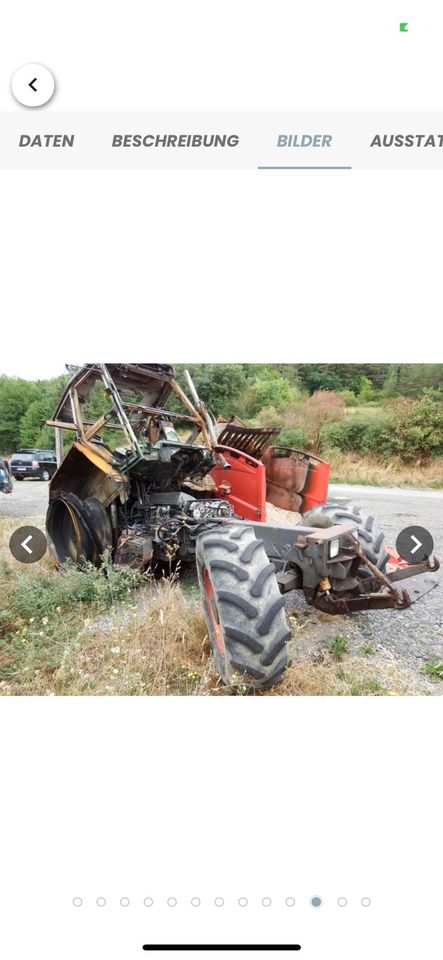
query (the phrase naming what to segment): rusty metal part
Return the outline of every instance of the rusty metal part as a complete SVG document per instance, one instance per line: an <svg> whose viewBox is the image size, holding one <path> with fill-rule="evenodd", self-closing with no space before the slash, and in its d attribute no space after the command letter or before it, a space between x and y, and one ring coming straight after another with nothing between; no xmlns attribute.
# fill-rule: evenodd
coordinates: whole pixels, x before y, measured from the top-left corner
<svg viewBox="0 0 443 960"><path fill-rule="evenodd" d="M116 565L129 567L141 571L145 570L151 560L153 549L153 545L152 538L147 535L136 535L125 533L120 538L117 545L114 561Z"/></svg>
<svg viewBox="0 0 443 960"><path fill-rule="evenodd" d="M438 560L434 557L429 558L421 563L397 570L390 574L385 575L365 556L355 538L350 533L350 537L356 545L356 552L360 559L373 573L372 577L351 580L346 584L341 584L341 588L349 586L349 595L341 596L334 592L322 592L321 584L314 590L305 590L305 596L308 602L317 608L330 614L345 614L367 609L379 609L392 608L401 610L409 607L418 599L436 586L436 581L423 583L418 580L418 575L437 571L440 567ZM415 578L412 597L406 590L396 590L394 582L407 578ZM383 589L377 589L381 584Z"/></svg>
<svg viewBox="0 0 443 960"><path fill-rule="evenodd" d="M391 584L406 579L415 578L424 574L433 573L437 572L440 566L439 561L433 556L418 564L402 567L386 575L386 578ZM362 591L369 592L377 587L379 580L379 576L371 576L360 581Z"/></svg>
<svg viewBox="0 0 443 960"><path fill-rule="evenodd" d="M76 424L72 422L66 422L52 419L48 419L42 422L49 426L59 429L73 431L77 430ZM120 424L112 423L107 422L105 425L107 430L116 430L121 431L121 427ZM94 421L83 419L83 426L95 426L98 421ZM110 414L106 416L112 415Z"/></svg>
<svg viewBox="0 0 443 960"><path fill-rule="evenodd" d="M174 418L194 423L201 424L201 417L196 414L192 415L185 414L181 412L173 411L153 406L149 406L144 404L124 403L123 407L131 412L136 412L138 411L159 417L170 419Z"/></svg>
<svg viewBox="0 0 443 960"><path fill-rule="evenodd" d="M106 447L91 442L75 441L72 445L62 463L50 482L50 501L68 490L83 499L93 496L106 506L110 504L120 492L124 491L127 481L126 473L118 470L112 454ZM85 468L88 461L90 468Z"/></svg>
<svg viewBox="0 0 443 960"><path fill-rule="evenodd" d="M199 407L194 406L176 381L174 379L171 384L172 388L184 405L192 415L198 419L201 431L206 445L211 449L214 445L215 431L215 427L213 427L214 436L211 436L211 431L208 427L208 418L210 423L212 423L206 410L206 409L200 400L199 403Z"/></svg>
<svg viewBox="0 0 443 960"><path fill-rule="evenodd" d="M392 582L376 565L372 563L362 550L358 541L351 533L350 538L355 542L355 550L363 564L367 566L371 571L376 579L380 581L392 594L396 594L395 588L392 586Z"/></svg>
<svg viewBox="0 0 443 960"><path fill-rule="evenodd" d="M440 567L440 564L437 558L433 555L432 555L420 563L413 565L403 566L387 575L392 582L418 575L424 573L434 573L438 571Z"/></svg>
<svg viewBox="0 0 443 960"><path fill-rule="evenodd" d="M304 590L305 596L308 603L325 612L332 615L341 614L349 614L353 612L369 609L379 609L392 608L401 610L411 606L411 599L406 591L380 591L376 593L358 595L345 598L336 596L332 593L321 593L317 590L311 591Z"/></svg>
<svg viewBox="0 0 443 960"><path fill-rule="evenodd" d="M202 434L206 447L212 449L217 443L215 424L202 401L198 397L189 375L190 388L197 401L195 407L176 381L173 368L165 365L115 364L85 364L72 378L63 394L53 418L46 422L58 431L65 429L74 430L81 441L90 440L104 428L123 430L133 454L139 458L143 457L140 442L127 413L139 412L148 416L162 416L181 419L193 423ZM82 420L82 405L93 388L102 379L106 394L110 400L110 410L92 422ZM172 390L177 395L188 412L166 410L163 403ZM129 390L141 390L143 394L143 403L127 402L120 393L126 394ZM60 449L59 463L64 452ZM221 463L222 457L217 455Z"/></svg>
<svg viewBox="0 0 443 960"><path fill-rule="evenodd" d="M231 422L221 424L217 424L218 430L218 444L231 447L257 459L261 459L261 457L266 448L269 447L280 432L280 428L252 428L240 426Z"/></svg>

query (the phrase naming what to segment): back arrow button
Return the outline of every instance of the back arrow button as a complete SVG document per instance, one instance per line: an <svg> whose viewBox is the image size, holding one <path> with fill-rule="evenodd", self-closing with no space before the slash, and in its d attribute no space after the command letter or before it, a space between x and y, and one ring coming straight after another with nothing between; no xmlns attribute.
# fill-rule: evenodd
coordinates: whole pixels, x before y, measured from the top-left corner
<svg viewBox="0 0 443 960"><path fill-rule="evenodd" d="M54 93L55 87L55 80L53 75L49 69L41 64L31 62L23 65L16 70L11 81L11 87L13 95L19 103L26 107L37 108L49 102Z"/></svg>

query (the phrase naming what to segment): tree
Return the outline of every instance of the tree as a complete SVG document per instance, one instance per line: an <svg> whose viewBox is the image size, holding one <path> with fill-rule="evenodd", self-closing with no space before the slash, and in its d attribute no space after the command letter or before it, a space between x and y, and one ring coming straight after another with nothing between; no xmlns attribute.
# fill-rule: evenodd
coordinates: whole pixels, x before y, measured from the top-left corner
<svg viewBox="0 0 443 960"><path fill-rule="evenodd" d="M200 398L215 416L222 415L228 417L238 414L239 399L245 391L246 386L243 368L241 364L216 364L177 365L176 370L177 375L182 381L182 371L187 368L191 375ZM187 393L189 392L185 383L181 383Z"/></svg>
<svg viewBox="0 0 443 960"><path fill-rule="evenodd" d="M391 364L383 385L383 393L385 397L405 396L416 397L421 395L425 389L432 388L443 390L443 364Z"/></svg>
<svg viewBox="0 0 443 960"><path fill-rule="evenodd" d="M20 442L21 446L34 446L44 448L54 448L54 429L45 425L44 421L51 418L60 396L69 378L67 374L47 381L37 381L38 397L30 404L21 418L19 426Z"/></svg>
<svg viewBox="0 0 443 960"><path fill-rule="evenodd" d="M358 392L358 399L359 403L364 404L372 402L376 399L376 391L375 391L371 380L366 376L360 377Z"/></svg>
<svg viewBox="0 0 443 960"><path fill-rule="evenodd" d="M38 387L36 383L17 378L11 378L1 375L0 380L0 450L3 455L9 455L21 444L20 429L20 422L22 417L31 403L38 398Z"/></svg>
<svg viewBox="0 0 443 960"><path fill-rule="evenodd" d="M346 407L344 399L336 393L332 391L316 391L313 395L306 400L303 406L302 414L304 429L310 445L315 452L321 451L321 436L322 428L327 424L341 420L345 414Z"/></svg>
<svg viewBox="0 0 443 960"><path fill-rule="evenodd" d="M253 418L265 408L272 407L278 411L282 411L290 402L292 398L293 392L287 380L275 372L264 378L257 378L248 390L246 401L246 415Z"/></svg>

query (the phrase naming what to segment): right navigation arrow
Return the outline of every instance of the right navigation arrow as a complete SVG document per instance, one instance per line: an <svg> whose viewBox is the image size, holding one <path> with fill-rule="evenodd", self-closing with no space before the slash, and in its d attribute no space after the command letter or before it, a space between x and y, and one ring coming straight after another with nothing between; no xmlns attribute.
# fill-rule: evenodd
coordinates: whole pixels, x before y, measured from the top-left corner
<svg viewBox="0 0 443 960"><path fill-rule="evenodd" d="M412 564L420 563L431 556L433 552L434 545L432 536L429 531L425 528L418 525L412 525L403 529L399 534L396 541L396 549L399 555L408 563Z"/></svg>
<svg viewBox="0 0 443 960"><path fill-rule="evenodd" d="M411 535L411 540L415 542L416 546L410 550L411 554L415 554L418 549L422 546L422 542L415 537L415 535Z"/></svg>

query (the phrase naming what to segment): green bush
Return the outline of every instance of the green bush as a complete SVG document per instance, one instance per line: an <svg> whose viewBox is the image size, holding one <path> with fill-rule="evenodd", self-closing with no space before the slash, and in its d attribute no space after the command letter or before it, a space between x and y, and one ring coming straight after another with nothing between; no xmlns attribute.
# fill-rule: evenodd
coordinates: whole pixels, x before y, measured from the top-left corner
<svg viewBox="0 0 443 960"><path fill-rule="evenodd" d="M371 452L379 457L397 456L404 462L422 462L434 457L443 455L443 404L439 391L433 389L425 390L421 397L415 400L403 398L393 401L380 413L358 412L354 414L349 414L341 421L324 425L321 431L321 449L335 449L345 452L366 454Z"/></svg>
<svg viewBox="0 0 443 960"><path fill-rule="evenodd" d="M443 404L440 391L430 388L423 392L421 397L413 401L402 398L392 403L389 408L389 427L382 439L382 443L389 446L390 452L399 456L404 462L423 461L443 454Z"/></svg>
<svg viewBox="0 0 443 960"><path fill-rule="evenodd" d="M245 414L249 417L256 417L264 408L272 407L278 411L281 411L289 405L294 396L294 391L286 380L277 373L264 378L256 379L249 388L245 402Z"/></svg>
<svg viewBox="0 0 443 960"><path fill-rule="evenodd" d="M306 436L302 427L292 426L284 426L275 441L275 444L279 446L285 446L298 449L306 449L308 445Z"/></svg>
<svg viewBox="0 0 443 960"><path fill-rule="evenodd" d="M281 425L282 419L281 413L273 406L269 406L260 411L256 417L250 419L249 425L253 427L262 428L277 427Z"/></svg>
<svg viewBox="0 0 443 960"><path fill-rule="evenodd" d="M63 564L57 575L49 575L45 569L38 570L29 577L17 578L8 594L8 608L17 616L23 618L47 616L57 610L69 610L73 605L85 603L95 605L97 609L105 609L112 606L117 601L122 599L145 579L140 573L129 569L116 567L106 561L100 570L85 562L80 568L70 561Z"/></svg>
<svg viewBox="0 0 443 960"><path fill-rule="evenodd" d="M358 400L354 391L345 389L347 390L342 390L338 391L339 394L343 399L345 401L346 407L354 407L358 405Z"/></svg>
<svg viewBox="0 0 443 960"><path fill-rule="evenodd" d="M368 404L377 400L377 394L370 379L366 376L362 376L359 382L358 393L357 395L358 403L363 405Z"/></svg>
<svg viewBox="0 0 443 960"><path fill-rule="evenodd" d="M321 430L321 444L322 450L334 448L343 452L358 453L389 453L386 436L389 436L388 419L384 413L378 416L356 413L347 416L339 422L327 424Z"/></svg>

